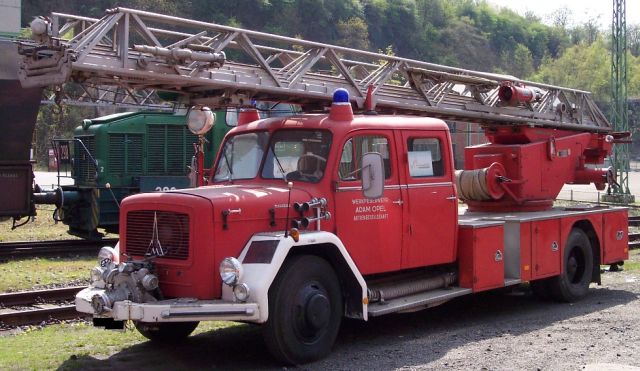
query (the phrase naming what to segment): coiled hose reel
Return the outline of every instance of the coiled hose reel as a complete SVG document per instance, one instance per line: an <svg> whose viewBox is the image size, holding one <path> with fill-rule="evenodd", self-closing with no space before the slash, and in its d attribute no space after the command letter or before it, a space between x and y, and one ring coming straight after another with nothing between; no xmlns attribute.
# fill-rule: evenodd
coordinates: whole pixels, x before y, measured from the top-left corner
<svg viewBox="0 0 640 371"><path fill-rule="evenodd" d="M500 200L504 195L505 191L503 183L512 181L505 176L506 172L502 164L495 162L488 167L480 169L470 170L458 170L455 172L456 178L456 182L459 198L463 200L478 201Z"/></svg>

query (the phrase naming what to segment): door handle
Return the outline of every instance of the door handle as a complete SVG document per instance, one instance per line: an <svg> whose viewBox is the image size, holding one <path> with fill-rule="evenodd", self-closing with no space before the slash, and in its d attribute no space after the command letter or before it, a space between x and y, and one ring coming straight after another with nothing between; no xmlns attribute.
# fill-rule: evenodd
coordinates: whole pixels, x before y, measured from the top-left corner
<svg viewBox="0 0 640 371"><path fill-rule="evenodd" d="M395 201L391 202L395 204L402 205L404 202L401 200L397 200Z"/></svg>
<svg viewBox="0 0 640 371"><path fill-rule="evenodd" d="M457 197L455 195L453 195L445 198L448 200L457 200Z"/></svg>

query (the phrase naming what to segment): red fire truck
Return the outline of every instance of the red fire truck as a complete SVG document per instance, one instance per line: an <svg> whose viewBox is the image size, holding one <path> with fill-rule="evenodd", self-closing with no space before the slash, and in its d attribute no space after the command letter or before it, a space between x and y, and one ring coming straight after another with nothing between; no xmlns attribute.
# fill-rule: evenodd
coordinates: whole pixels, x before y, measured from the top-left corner
<svg viewBox="0 0 640 371"><path fill-rule="evenodd" d="M315 360L329 353L343 316L359 319L434 306L463 295L530 282L533 289L561 301L575 301L587 294L590 282L600 282L600 265L618 263L627 258L627 209L616 207L550 208L564 182L606 182L607 172L584 167L585 163L600 162L612 147L610 135L522 127L488 132L493 144L469 148L466 155L467 170L455 174L448 126L440 119L378 115L354 116L346 91L338 91L329 114L260 120L241 125L229 134L220 152L210 186L188 190L131 196L122 203L119 254L109 248L101 251L101 266L93 269L93 286L77 294L77 310L93 314L97 325L115 326L132 319L142 334L154 340L188 335L202 319L263 323L266 345L283 362L296 364ZM469 207L459 209L458 200L463 194Z"/></svg>
<svg viewBox="0 0 640 371"><path fill-rule="evenodd" d="M279 360L294 365L318 359L330 353L343 317L360 319L431 307L463 295L528 283L534 292L570 303L587 295L591 282L600 283L600 265L622 263L628 256L627 209L618 206L552 207L563 184L594 184L600 189L614 182L611 170L592 167L602 164L622 135L614 132L587 92L523 81L513 77L467 70L117 7L98 20L80 19L91 24L68 41L60 36L79 23L59 21L68 15L54 15L51 27L34 28L35 42L21 42L20 78L24 86L41 86L75 81L164 90L187 96L192 106L243 105L249 98L292 102L319 107L332 98L330 112L260 120L254 111L245 111L239 125L227 134L206 187L135 195L122 200L119 245L99 251L99 265L91 271L91 285L76 296L76 309L93 316L95 325L121 329L125 321L133 321L140 332L152 340L177 340L190 334L201 320L239 321L262 324L266 345ZM455 172L450 130L442 119L480 123L490 143L465 149L464 170ZM201 133L205 123L197 121L199 109L193 109L192 132ZM221 51L234 47L231 57L245 56L233 62ZM135 39L148 45L130 45ZM170 30L158 28L165 22Z"/></svg>

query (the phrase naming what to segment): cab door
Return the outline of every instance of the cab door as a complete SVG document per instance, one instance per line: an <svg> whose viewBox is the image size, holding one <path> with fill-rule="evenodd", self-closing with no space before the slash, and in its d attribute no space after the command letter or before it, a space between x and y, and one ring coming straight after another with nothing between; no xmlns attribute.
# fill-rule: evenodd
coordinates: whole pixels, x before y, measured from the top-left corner
<svg viewBox="0 0 640 371"><path fill-rule="evenodd" d="M407 234L403 244L402 269L454 262L456 258L457 202L454 185L453 160L449 144L451 140L447 131L403 131L398 137L397 147L401 149L402 167L401 165L400 179L402 186L402 198L405 202L404 212Z"/></svg>
<svg viewBox="0 0 640 371"><path fill-rule="evenodd" d="M351 135L342 144L342 154L339 159L335 192L335 217L336 233L343 243L362 274L370 274L397 270L401 268L402 250L403 200L399 185L398 158L392 131L358 131ZM370 152L377 152L383 155L385 171L385 187L383 196L378 199L366 199L362 193L361 168L363 154Z"/></svg>

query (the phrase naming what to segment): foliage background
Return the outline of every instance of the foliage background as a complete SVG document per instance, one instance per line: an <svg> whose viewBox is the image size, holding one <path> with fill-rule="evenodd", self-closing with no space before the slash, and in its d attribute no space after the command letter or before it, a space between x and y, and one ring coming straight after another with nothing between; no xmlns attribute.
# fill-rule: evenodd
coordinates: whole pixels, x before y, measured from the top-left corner
<svg viewBox="0 0 640 371"><path fill-rule="evenodd" d="M250 29L361 49L393 53L399 56L470 69L510 74L520 78L591 91L602 109L607 111L611 88L609 79L611 59L609 51L610 31L598 29L599 19L592 19L580 24L571 23L572 9L562 8L552 11L544 21L531 13L521 16L509 9L496 7L483 0L186 0L178 2L171 0L94 0L32 0L23 2L22 24L26 27L34 16L48 14L53 11L101 18L105 9L122 6ZM101 114L95 110L70 107L59 113L49 112L53 107L43 107L39 116L37 142L41 155L51 134L69 136L72 128L78 125L81 119ZM628 25L629 55L629 97L640 97L640 25Z"/></svg>

